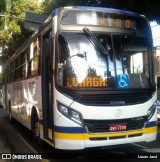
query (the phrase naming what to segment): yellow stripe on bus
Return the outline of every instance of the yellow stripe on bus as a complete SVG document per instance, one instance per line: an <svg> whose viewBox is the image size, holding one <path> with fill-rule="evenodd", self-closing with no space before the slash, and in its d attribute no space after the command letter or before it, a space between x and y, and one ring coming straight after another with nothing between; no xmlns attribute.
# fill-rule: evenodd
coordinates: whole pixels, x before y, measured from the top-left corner
<svg viewBox="0 0 160 162"><path fill-rule="evenodd" d="M156 126L148 128L146 128L144 130L144 134L148 134L158 132L158 127Z"/></svg>
<svg viewBox="0 0 160 162"><path fill-rule="evenodd" d="M70 140L68 139L73 140L84 140L84 134L74 134L64 133L54 132L54 137L58 139L65 139L68 140L66 139Z"/></svg>
<svg viewBox="0 0 160 162"><path fill-rule="evenodd" d="M54 132L54 138L60 139L77 140L82 140L92 138L97 138L110 137L114 137L125 136L129 135L144 134L148 134L157 132L158 129L157 126L153 126L155 127L146 128L143 130L134 131L117 133L101 134L95 134L81 133L83 134L75 133L64 133ZM40 124L40 129L43 129L43 125ZM52 133L52 130L50 129L48 129L48 132Z"/></svg>
<svg viewBox="0 0 160 162"><path fill-rule="evenodd" d="M90 134L86 133L80 134L74 134L64 133L54 132L54 137L58 139L74 140L88 140L90 138L97 138L110 137L114 137L125 136L129 135L144 134L148 134L157 132L157 126L155 126L150 128L146 128L143 130L136 131L126 132L117 133L103 134Z"/></svg>
<svg viewBox="0 0 160 162"><path fill-rule="evenodd" d="M44 125L40 124L40 130L43 130L43 126ZM48 128L48 132L51 133L52 133L52 129L50 128Z"/></svg>

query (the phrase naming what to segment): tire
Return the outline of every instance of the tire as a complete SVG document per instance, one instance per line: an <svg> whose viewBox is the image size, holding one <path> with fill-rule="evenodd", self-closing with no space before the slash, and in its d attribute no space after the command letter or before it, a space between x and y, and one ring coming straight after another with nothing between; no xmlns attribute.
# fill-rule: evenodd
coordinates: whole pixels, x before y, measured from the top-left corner
<svg viewBox="0 0 160 162"><path fill-rule="evenodd" d="M9 101L8 105L9 109L9 120L12 124L13 122L13 120L11 108L11 103Z"/></svg>
<svg viewBox="0 0 160 162"><path fill-rule="evenodd" d="M34 140L38 142L40 139L40 135L39 122L37 121L38 122L34 122L33 127L33 136Z"/></svg>
<svg viewBox="0 0 160 162"><path fill-rule="evenodd" d="M40 134L39 121L37 113L35 113L35 110L32 114L32 123L31 127L33 135L34 140L36 140L36 141L40 139Z"/></svg>
<svg viewBox="0 0 160 162"><path fill-rule="evenodd" d="M31 127L33 138L36 143L41 146L43 146L43 142L41 138L40 137L40 125L38 116L36 111L35 110L32 114L31 120L32 118L32 122L31 125L32 123Z"/></svg>

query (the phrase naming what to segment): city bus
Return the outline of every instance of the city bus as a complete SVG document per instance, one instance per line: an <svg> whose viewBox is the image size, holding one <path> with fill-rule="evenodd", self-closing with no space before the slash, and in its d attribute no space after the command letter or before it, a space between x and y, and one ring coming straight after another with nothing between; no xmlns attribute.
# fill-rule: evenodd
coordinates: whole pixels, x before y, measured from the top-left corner
<svg viewBox="0 0 160 162"><path fill-rule="evenodd" d="M154 69L154 55L151 29L148 21L145 16L133 12L116 9L96 7L70 6L72 7L63 7L55 9L41 26L34 33L15 53L7 62L4 67L3 103L4 109L8 112L10 120L15 119L32 131L35 139L44 141L48 143L56 149L65 150L80 150L88 148L98 148L140 142L146 142L155 141L157 134L157 115L156 102L157 96Z"/></svg>

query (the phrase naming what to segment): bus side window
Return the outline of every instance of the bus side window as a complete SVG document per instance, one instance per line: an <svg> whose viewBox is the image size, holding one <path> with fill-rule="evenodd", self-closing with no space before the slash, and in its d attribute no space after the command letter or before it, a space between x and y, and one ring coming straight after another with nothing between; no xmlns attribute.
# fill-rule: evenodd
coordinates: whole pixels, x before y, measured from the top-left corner
<svg viewBox="0 0 160 162"><path fill-rule="evenodd" d="M15 62L13 60L11 63L11 75L10 73L11 76L10 81L14 81L15 79Z"/></svg>
<svg viewBox="0 0 160 162"><path fill-rule="evenodd" d="M21 56L21 65L22 63L21 68L21 75L22 79L27 77L27 61L28 49L24 51Z"/></svg>
<svg viewBox="0 0 160 162"><path fill-rule="evenodd" d="M29 66L28 69L28 75L30 76L34 76L39 74L39 68L40 54L39 41L38 37L30 46L30 53L28 65Z"/></svg>
<svg viewBox="0 0 160 162"><path fill-rule="evenodd" d="M15 71L15 80L17 80L21 79L21 68L19 66Z"/></svg>

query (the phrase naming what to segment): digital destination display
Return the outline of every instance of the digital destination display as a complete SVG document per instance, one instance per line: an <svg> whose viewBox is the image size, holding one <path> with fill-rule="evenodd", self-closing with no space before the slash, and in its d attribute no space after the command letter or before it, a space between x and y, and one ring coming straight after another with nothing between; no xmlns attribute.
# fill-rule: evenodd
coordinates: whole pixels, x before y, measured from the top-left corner
<svg viewBox="0 0 160 162"><path fill-rule="evenodd" d="M105 11L96 11L90 10L86 11L80 10L65 10L62 15L61 19L61 23L63 24L84 25L93 25L109 27L117 28L130 29L143 29L147 27L148 26L144 18L140 17L133 16L128 14L120 13L109 13Z"/></svg>
<svg viewBox="0 0 160 162"><path fill-rule="evenodd" d="M136 22L131 20L127 20L118 18L117 19L111 18L99 18L98 21L99 21L99 25L104 26L112 27L121 28L136 28Z"/></svg>
<svg viewBox="0 0 160 162"><path fill-rule="evenodd" d="M82 82L78 82L78 79L76 78L67 78L67 87L73 88L82 87L80 88L99 87L106 87L107 85L107 81L100 77L89 77L85 78Z"/></svg>

